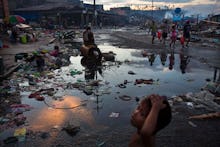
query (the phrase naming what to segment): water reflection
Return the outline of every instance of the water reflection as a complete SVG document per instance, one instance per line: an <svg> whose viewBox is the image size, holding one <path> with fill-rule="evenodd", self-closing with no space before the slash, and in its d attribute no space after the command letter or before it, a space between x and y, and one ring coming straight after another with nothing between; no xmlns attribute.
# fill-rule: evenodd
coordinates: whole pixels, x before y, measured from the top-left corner
<svg viewBox="0 0 220 147"><path fill-rule="evenodd" d="M147 53L146 57L141 56L141 51L132 49L122 49L106 44L99 47L105 52L113 51L116 55L116 60L119 64L112 63L113 66L104 66L108 63L95 63L79 56L75 57L71 57L71 66L63 67L55 72L55 79L46 81L42 86L49 85L55 88L59 85L63 92L58 95L75 95L73 96L66 96L57 100L48 97L45 99L46 104L42 102L37 102L24 96L22 99L22 103L29 104L35 108L29 112L25 112L29 124L28 128L35 130L49 130L54 126L58 126L63 127L68 122L77 125L87 130L101 128L101 126L122 126L125 124L129 123L130 113L136 105L135 97L141 97L153 93L170 96L191 92L197 92L200 87L204 86L206 78L213 78L213 74L206 65L202 65L197 61L192 58L192 60L184 51L179 54L174 54L174 50L170 52L166 51L159 53ZM72 88L74 89L66 89L68 83L74 84L76 81L82 81L77 84L83 84L88 83L89 80L101 80L101 85L96 88L92 89L93 94L88 96L80 89ZM134 85L136 79L152 79L158 81L151 84ZM70 76L70 69L77 69L77 71L84 71L85 75L82 74ZM109 118L110 112L119 112L120 114L118 119ZM118 98L121 95L126 95L132 98L130 101L124 101ZM214 80L219 79L219 69L215 69L214 74ZM87 100L87 106L70 109L82 104L82 100ZM126 88L121 88L117 85L127 80ZM187 74L182 74L183 70L185 73L190 61L191 72L187 72ZM134 71L135 75L128 74L128 71ZM193 82L189 82L189 79L193 79Z"/></svg>
<svg viewBox="0 0 220 147"><path fill-rule="evenodd" d="M167 59L167 50L165 49L161 51L160 56L161 63L164 67Z"/></svg>
<svg viewBox="0 0 220 147"><path fill-rule="evenodd" d="M180 69L183 75L184 74L186 73L186 68L190 61L190 56L186 55L186 54L183 50L182 53L181 51L179 55L180 59Z"/></svg>
<svg viewBox="0 0 220 147"><path fill-rule="evenodd" d="M214 67L214 73L213 78L213 82L220 82L220 68ZM218 76L218 80L217 78Z"/></svg>
<svg viewBox="0 0 220 147"><path fill-rule="evenodd" d="M175 63L175 61L174 50L172 50L169 57L169 70L172 70Z"/></svg>
<svg viewBox="0 0 220 147"><path fill-rule="evenodd" d="M85 66L85 76L84 76L86 81L93 80L97 80L98 78L98 74L102 76L102 65L101 60L95 60L97 61L92 60L92 61L88 58L82 57L81 62L81 64L84 68ZM102 99L98 97L100 96L98 95L96 95L96 101L95 99L96 106L95 108L97 112L98 114L101 108L102 110ZM98 89L95 89L95 92L98 93Z"/></svg>
<svg viewBox="0 0 220 147"><path fill-rule="evenodd" d="M87 58L83 57L81 60L81 65L85 67L85 80L92 80L97 79L98 73L102 76L102 66L101 61L98 62L92 61Z"/></svg>
<svg viewBox="0 0 220 147"><path fill-rule="evenodd" d="M154 60L155 62L156 55L153 53L148 56L149 60L151 66L153 66Z"/></svg>
<svg viewBox="0 0 220 147"><path fill-rule="evenodd" d="M84 107L82 106L86 103L81 101L81 98L73 96L65 96L59 100L56 101L51 99L45 100L45 103L47 107L43 107L38 109L36 107L35 111L37 112L32 112L29 117L29 122L31 125L31 129L34 130L49 130L54 126L63 126L67 123L65 122L70 122L75 124L79 124L81 122L85 122L90 125L94 125L94 119L90 111ZM27 115L29 115L28 112Z"/></svg>

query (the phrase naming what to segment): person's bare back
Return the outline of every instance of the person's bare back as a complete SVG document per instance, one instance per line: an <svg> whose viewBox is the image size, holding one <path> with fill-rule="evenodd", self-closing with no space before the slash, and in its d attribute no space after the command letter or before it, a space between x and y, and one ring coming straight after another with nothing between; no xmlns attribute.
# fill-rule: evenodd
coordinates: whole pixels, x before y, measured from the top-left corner
<svg viewBox="0 0 220 147"><path fill-rule="evenodd" d="M148 145L145 145L142 140L141 136L137 133L134 133L132 136L131 140L129 144L129 147L154 147L155 146L154 143L155 145L154 139L155 141L155 137L153 136L147 139L145 139L145 142L148 142Z"/></svg>

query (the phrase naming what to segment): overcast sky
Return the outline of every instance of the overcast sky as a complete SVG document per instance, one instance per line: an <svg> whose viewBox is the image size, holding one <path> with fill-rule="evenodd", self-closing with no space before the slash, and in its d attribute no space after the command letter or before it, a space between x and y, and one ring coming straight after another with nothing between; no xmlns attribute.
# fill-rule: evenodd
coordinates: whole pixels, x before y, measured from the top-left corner
<svg viewBox="0 0 220 147"><path fill-rule="evenodd" d="M212 13L220 13L220 0L153 0L153 5L159 7L167 6L176 8L179 7L183 9L188 11L189 14L197 14L206 15ZM152 0L96 0L96 4L103 4L105 10L109 10L110 8L117 7L130 6L133 8L141 7L152 8L149 6L152 6ZM83 3L88 3L92 4L93 2L93 0L82 0L85 2Z"/></svg>

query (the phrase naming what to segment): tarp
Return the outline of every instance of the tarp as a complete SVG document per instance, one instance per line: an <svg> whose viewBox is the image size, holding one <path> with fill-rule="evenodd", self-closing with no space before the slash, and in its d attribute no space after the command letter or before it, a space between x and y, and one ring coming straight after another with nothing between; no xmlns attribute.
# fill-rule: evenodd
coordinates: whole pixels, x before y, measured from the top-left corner
<svg viewBox="0 0 220 147"><path fill-rule="evenodd" d="M181 19L181 15L173 15L173 20L174 22L181 21L182 17Z"/></svg>
<svg viewBox="0 0 220 147"><path fill-rule="evenodd" d="M33 28L30 26L25 24L19 23L21 24L17 24L16 27L20 29L22 29Z"/></svg>

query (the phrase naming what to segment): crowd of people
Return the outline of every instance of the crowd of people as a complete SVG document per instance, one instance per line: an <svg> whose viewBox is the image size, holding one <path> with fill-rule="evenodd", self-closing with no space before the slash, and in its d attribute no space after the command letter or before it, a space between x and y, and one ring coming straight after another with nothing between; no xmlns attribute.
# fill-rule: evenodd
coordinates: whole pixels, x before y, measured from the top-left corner
<svg viewBox="0 0 220 147"><path fill-rule="evenodd" d="M149 31L151 31L152 39L152 44L154 44L155 39L157 36L159 40L165 45L166 45L166 40L170 40L169 44L170 48L175 48L176 41L179 40L182 47L182 48L189 47L189 45L191 34L190 36L191 28L190 22L189 20L185 22L185 23L181 29L179 27L176 23L171 24L166 20L164 20L161 25L157 25L155 21L152 21L149 27Z"/></svg>

